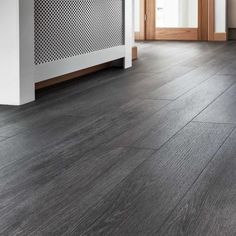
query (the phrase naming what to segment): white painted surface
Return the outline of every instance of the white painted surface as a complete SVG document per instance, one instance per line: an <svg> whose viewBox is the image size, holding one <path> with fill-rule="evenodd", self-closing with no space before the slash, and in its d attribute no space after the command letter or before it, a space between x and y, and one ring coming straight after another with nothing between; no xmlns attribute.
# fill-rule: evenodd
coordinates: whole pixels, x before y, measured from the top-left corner
<svg viewBox="0 0 236 236"><path fill-rule="evenodd" d="M34 66L34 25L33 10L34 0L1 0L0 3L0 83L0 104L15 105L21 105L33 101L35 97L34 83L48 79L57 76L83 69L113 60L124 58L124 68L128 68L132 66L133 25L132 10L132 0L125 0L125 10L124 14L125 22L125 45L123 46L111 48L72 58L44 64L39 66Z"/></svg>
<svg viewBox="0 0 236 236"><path fill-rule="evenodd" d="M19 73L20 70L19 65L19 17L18 12L19 6L17 1L13 0L1 0L0 3L0 104L8 104L19 105L19 89L20 85L19 84L20 80Z"/></svg>
<svg viewBox="0 0 236 236"><path fill-rule="evenodd" d="M124 67L125 69L130 68L132 65L132 55L133 37L133 7L132 0L124 0L125 4L125 50Z"/></svg>
<svg viewBox="0 0 236 236"><path fill-rule="evenodd" d="M20 24L20 104L24 104L35 100L35 90L34 67L34 1L30 0L19 0Z"/></svg>
<svg viewBox="0 0 236 236"><path fill-rule="evenodd" d="M228 25L229 28L236 28L236 0L228 0Z"/></svg>
<svg viewBox="0 0 236 236"><path fill-rule="evenodd" d="M226 31L226 17L227 19L226 12L226 0L215 0L215 32L218 33L225 33Z"/></svg>
<svg viewBox="0 0 236 236"><path fill-rule="evenodd" d="M134 28L135 32L140 32L140 10L141 12L140 7L141 7L140 3L140 0L133 0L133 7L134 11L133 9L134 17Z"/></svg>
<svg viewBox="0 0 236 236"><path fill-rule="evenodd" d="M33 35L31 34L33 22L32 20L33 12L33 4L31 0L1 0L0 3L0 75L0 104L9 105L20 105L34 100L34 86L32 52L33 48L32 45Z"/></svg>
<svg viewBox="0 0 236 236"><path fill-rule="evenodd" d="M126 54L126 50L125 46L118 46L120 47L111 48L94 52L87 54L68 58L61 60L56 61L42 64L35 66L35 82L38 82L46 80L55 77L75 71L80 70L96 65L104 63L118 59L124 58Z"/></svg>

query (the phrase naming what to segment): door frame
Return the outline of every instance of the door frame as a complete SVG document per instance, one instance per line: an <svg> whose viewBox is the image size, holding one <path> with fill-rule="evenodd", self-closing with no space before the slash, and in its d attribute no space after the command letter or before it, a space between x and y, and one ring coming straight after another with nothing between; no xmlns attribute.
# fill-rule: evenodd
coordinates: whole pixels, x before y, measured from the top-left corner
<svg viewBox="0 0 236 236"><path fill-rule="evenodd" d="M155 24L156 20L156 13L155 0L139 0L141 5L140 10L140 25L141 31L135 34L135 39L138 40L179 40L210 41L227 41L227 33L215 33L215 0L198 0L198 28L156 28Z"/></svg>
<svg viewBox="0 0 236 236"><path fill-rule="evenodd" d="M156 28L155 22L156 20L156 0L146 0L146 13L147 17L146 26L146 33L147 31L146 38L148 40L184 40L191 41L202 40L206 39L206 35L208 35L208 4L206 0L198 0L198 28ZM207 11L203 10L207 8Z"/></svg>

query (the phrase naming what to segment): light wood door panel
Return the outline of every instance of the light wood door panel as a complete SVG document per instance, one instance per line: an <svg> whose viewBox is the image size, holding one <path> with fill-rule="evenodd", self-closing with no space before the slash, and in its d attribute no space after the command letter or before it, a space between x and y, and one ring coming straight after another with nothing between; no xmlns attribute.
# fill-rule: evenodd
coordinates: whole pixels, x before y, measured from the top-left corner
<svg viewBox="0 0 236 236"><path fill-rule="evenodd" d="M196 28L156 28L155 35L155 39L162 40L187 40L189 41L194 40L198 40L198 29Z"/></svg>

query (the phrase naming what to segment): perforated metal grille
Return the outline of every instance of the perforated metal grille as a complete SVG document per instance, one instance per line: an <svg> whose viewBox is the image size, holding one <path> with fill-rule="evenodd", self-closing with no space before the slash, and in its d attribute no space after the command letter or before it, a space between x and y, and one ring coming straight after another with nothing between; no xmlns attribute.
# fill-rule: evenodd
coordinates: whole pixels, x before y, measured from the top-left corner
<svg viewBox="0 0 236 236"><path fill-rule="evenodd" d="M124 44L124 15L123 17L124 0L35 0L35 65L50 62L75 56L109 48L122 45Z"/></svg>

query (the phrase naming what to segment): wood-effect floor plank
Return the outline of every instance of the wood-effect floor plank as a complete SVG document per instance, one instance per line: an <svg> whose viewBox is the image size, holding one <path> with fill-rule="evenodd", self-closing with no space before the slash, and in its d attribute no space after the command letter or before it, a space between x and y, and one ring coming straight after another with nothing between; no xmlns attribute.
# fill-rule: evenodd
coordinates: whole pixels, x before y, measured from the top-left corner
<svg viewBox="0 0 236 236"><path fill-rule="evenodd" d="M173 102L160 111L155 114L145 121L132 129L129 130L123 134L111 141L109 145L114 146L130 146L142 148L150 148L157 149L163 145L169 139L192 120L196 116L210 104L219 96L232 86L236 81L234 77L228 76L217 76L208 80L178 99Z"/></svg>
<svg viewBox="0 0 236 236"><path fill-rule="evenodd" d="M154 235L175 206L198 177L201 172L214 155L233 129L231 125L200 124L192 123L183 130L171 140L156 153L148 159L134 171L113 191L106 197L96 205L91 207L78 225L77 221L66 233L74 235Z"/></svg>
<svg viewBox="0 0 236 236"><path fill-rule="evenodd" d="M198 180L180 203L168 218L162 228L158 235L169 236L176 236L180 235L184 236L193 235L191 236L200 235L204 235L209 236L213 235L220 236L231 236L235 235L236 229L236 214L235 216L236 208L236 173L235 175L236 162L235 158L236 152L236 137L235 134L227 139L226 143L222 147L214 158L214 159L204 171Z"/></svg>
<svg viewBox="0 0 236 236"><path fill-rule="evenodd" d="M211 61L211 62L207 63L203 66L196 69L188 73L169 83L168 83L152 92L148 95L149 98L158 99L168 99L172 100L176 99L182 95L195 87L213 76L218 72L222 70L229 62L229 60L225 60L225 58L219 59L220 58Z"/></svg>
<svg viewBox="0 0 236 236"><path fill-rule="evenodd" d="M0 137L0 142L8 138L6 137Z"/></svg>
<svg viewBox="0 0 236 236"><path fill-rule="evenodd" d="M195 56L191 58L188 58L184 63L180 63L180 65L190 65L198 67L199 66L206 64L210 61L214 59L222 56L226 58L224 59L229 59L230 57L233 62L235 59L235 55L232 54L232 50L235 50L236 46L234 42L233 43L229 42L231 43L221 44L223 43L217 43L217 45L215 45L207 43L205 45L200 51L202 50L202 52L198 55L200 56Z"/></svg>
<svg viewBox="0 0 236 236"><path fill-rule="evenodd" d="M232 123L236 124L236 95L235 97L236 91L236 85L234 85L234 86L221 96L194 120L204 122L227 123Z"/></svg>
<svg viewBox="0 0 236 236"><path fill-rule="evenodd" d="M85 155L80 156L79 150L79 146L71 150L65 150L62 153L52 154L52 159L45 155L43 151L37 155L37 161L33 164L29 165L8 178L2 178L1 186L0 197L1 201L0 220L1 221L0 232L3 235L47 235L53 232L54 235L61 235L65 230L69 230L72 225L93 205L101 199L127 176L134 169L154 152L151 150L146 150L122 148L112 149L95 149Z"/></svg>
<svg viewBox="0 0 236 236"><path fill-rule="evenodd" d="M150 62L145 65L145 63L139 64L138 63L138 67L134 67L134 71L139 72L151 72L156 73L161 71L165 68L170 68L177 65L200 66L215 58L217 54L218 55L222 53L225 49L224 45L214 45L214 46L207 44L202 43L202 44L188 43L184 45L178 44L178 47L176 48L175 44L169 43L163 42L165 43L155 44L152 45L156 48L149 47L151 48L145 48L141 53L143 60L141 61ZM198 63L194 62L198 59ZM164 44L164 49L162 48ZM231 55L232 57L232 52Z"/></svg>
<svg viewBox="0 0 236 236"><path fill-rule="evenodd" d="M1 168L7 165L12 165L16 168L20 167L28 162L34 162L35 153L41 152L42 149L48 149L54 151L61 152L65 149L71 148L74 146L79 146L81 153L106 143L111 139L122 133L141 122L145 119L158 111L163 107L169 103L169 101L163 100L150 100L136 99L122 106L114 113L104 114L104 116L92 117L89 119L83 117L63 116L56 119L41 121L39 125L26 132L21 133L7 140L0 145L1 152L0 153ZM46 155L51 156L50 152Z"/></svg>
<svg viewBox="0 0 236 236"><path fill-rule="evenodd" d="M56 143L70 135L73 135L74 132L80 132L80 137L84 136L86 132L86 137L89 133L91 135L95 132L99 132L99 129L95 129L93 125L96 125L89 120L80 119L77 117L62 116L57 118L58 119L46 120L40 124L42 125L26 132L20 134L1 142L0 145L0 169L5 167L7 165L14 163L19 160L28 156L32 156L36 153L41 151L48 146L56 145Z"/></svg>
<svg viewBox="0 0 236 236"><path fill-rule="evenodd" d="M140 59L135 62L132 68L125 70L114 68L102 71L88 76L37 92L35 102L19 107L0 106L0 135L5 139L0 142L0 235L7 235L146 235L173 235L175 228L178 235L198 234L197 223L200 227L199 235L217 235L216 228L221 235L234 233L234 202L231 198L234 194L234 185L229 178L234 167L230 154L235 152L232 146L236 139L236 131L232 134L222 149L228 161L232 163L232 167L226 165L222 158L212 158L214 152L219 148L236 124L221 124L201 121L189 123L199 112L211 114L211 120L234 121L235 74L234 67L236 59L236 42L221 43L197 42L147 42L140 44ZM206 222L202 222L194 213L190 214L191 219L187 222L180 203L180 221L176 220L175 210L183 198L193 206L195 202L199 206L193 207ZM209 201L191 197L190 192L196 189L205 191L209 186ZM204 178L200 175L208 163L216 159L221 161L210 169ZM215 200L211 200L214 194L219 196L217 203L220 209L216 208ZM214 184L218 182L222 184L220 191ZM146 99L151 93L155 95L152 99ZM217 171L221 164L224 171ZM203 187L197 188L196 181ZM156 156L155 151L161 147ZM216 221L221 228L215 226ZM219 74L209 79L215 73Z"/></svg>
<svg viewBox="0 0 236 236"><path fill-rule="evenodd" d="M231 62L233 63L229 63L227 67L226 67L222 70L218 72L218 74L225 75L234 75L235 77L236 73L236 61Z"/></svg>

